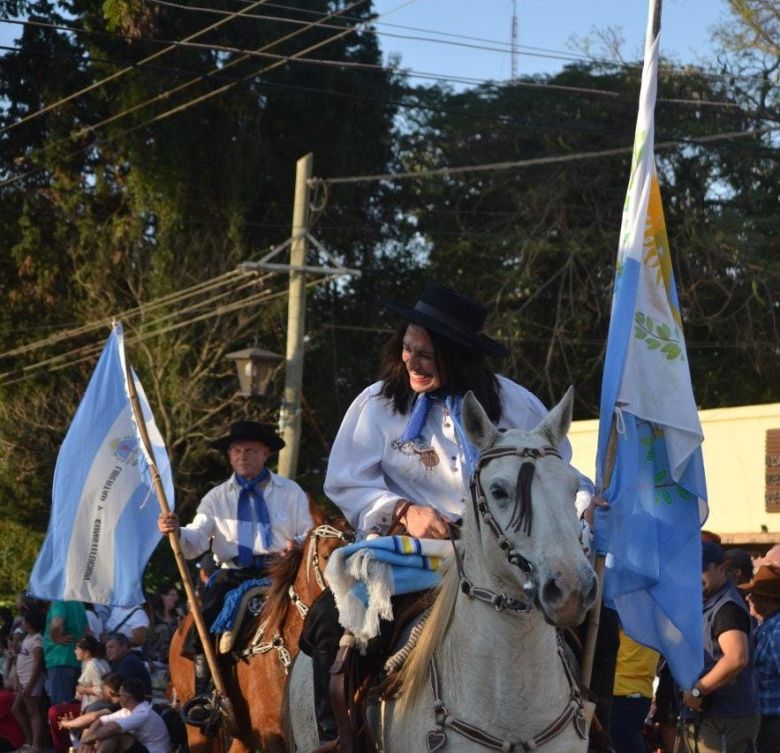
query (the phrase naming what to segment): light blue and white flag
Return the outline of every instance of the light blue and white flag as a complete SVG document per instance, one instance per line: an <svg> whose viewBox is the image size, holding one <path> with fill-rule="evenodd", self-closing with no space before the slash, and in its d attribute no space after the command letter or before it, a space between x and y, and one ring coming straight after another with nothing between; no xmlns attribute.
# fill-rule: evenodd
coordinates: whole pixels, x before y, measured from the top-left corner
<svg viewBox="0 0 780 753"><path fill-rule="evenodd" d="M149 458L141 440L130 402L126 377L124 342L121 324L117 324L112 331L61 447L54 474L51 515L47 534L30 578L29 592L36 597L52 600L78 600L131 607L143 602L142 576L148 560L160 539L156 521L160 511L152 481ZM154 456L169 504L173 510L174 493L171 469L164 443L155 423L140 382L132 373Z"/></svg>
<svg viewBox="0 0 780 753"><path fill-rule="evenodd" d="M598 510L595 531L597 550L605 555L604 600L617 609L625 632L635 640L659 651L666 659L679 686L689 689L702 672L703 652L700 526L707 516L706 489L701 449L703 437L693 392L654 159L654 113L660 40L653 30L654 0L650 0L645 56L631 173L621 227L612 310L602 388L596 481L610 505L610 510ZM615 453L608 449L611 433Z"/></svg>

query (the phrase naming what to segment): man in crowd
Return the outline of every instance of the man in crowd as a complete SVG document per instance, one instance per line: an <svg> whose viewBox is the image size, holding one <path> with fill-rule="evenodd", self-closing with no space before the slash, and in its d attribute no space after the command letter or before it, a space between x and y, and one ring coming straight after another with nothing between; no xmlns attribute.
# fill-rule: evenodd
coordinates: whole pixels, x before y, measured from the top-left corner
<svg viewBox="0 0 780 753"><path fill-rule="evenodd" d="M87 633L87 620L84 605L79 601L53 601L50 606L46 615L43 643L46 672L46 691L52 705L70 702L74 699L77 681L80 673L81 665L75 654L76 642Z"/></svg>
<svg viewBox="0 0 780 753"><path fill-rule="evenodd" d="M753 576L753 562L750 553L743 549L739 548L731 548L726 551L727 574L734 584L740 586L749 582Z"/></svg>
<svg viewBox="0 0 780 753"><path fill-rule="evenodd" d="M780 567L770 565L760 566L754 578L747 584L739 587L746 594L751 613L760 623L756 629L755 666L761 716L761 720L756 745L756 753L777 753L780 749Z"/></svg>
<svg viewBox="0 0 780 753"><path fill-rule="evenodd" d="M151 697L152 691L151 677L145 662L138 653L132 650L127 636L122 633L113 633L108 636L105 646L106 657L110 664L112 672L120 674L123 680L134 679L140 681L147 697Z"/></svg>
<svg viewBox="0 0 780 753"><path fill-rule="evenodd" d="M705 541L702 546L702 575L704 606L704 672L692 688L685 691L683 697L686 741L690 749L703 753L752 753L759 724L758 704L752 659L750 654L751 638L750 617L742 596L728 578L725 550L713 541Z"/></svg>
<svg viewBox="0 0 780 753"><path fill-rule="evenodd" d="M219 568L204 593L202 611L205 622L210 626L221 610L226 593L248 579L263 577L271 555L280 553L291 546L294 539L303 539L312 524L307 495L295 482L272 473L266 466L269 457L285 446L284 442L269 424L241 420L231 425L229 434L212 442L211 447L226 452L233 472L229 479L211 490L203 497L192 522L187 527L180 527L176 514L160 515L157 526L163 534L176 533L180 540L184 557L193 560L211 547ZM205 690L209 678L205 657L196 650L194 657L197 692Z"/></svg>
<svg viewBox="0 0 780 753"><path fill-rule="evenodd" d="M99 717L81 737L80 750L98 753L169 753L171 745L167 728L163 720L145 699L145 691L142 683L136 679L123 680L119 695L120 703L122 707L119 711Z"/></svg>

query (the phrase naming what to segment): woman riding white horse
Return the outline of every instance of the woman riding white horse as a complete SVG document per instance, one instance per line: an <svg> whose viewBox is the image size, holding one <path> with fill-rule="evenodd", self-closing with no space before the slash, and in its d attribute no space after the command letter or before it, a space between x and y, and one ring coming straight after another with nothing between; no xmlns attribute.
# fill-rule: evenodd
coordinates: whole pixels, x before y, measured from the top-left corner
<svg viewBox="0 0 780 753"><path fill-rule="evenodd" d="M502 357L508 353L504 347L481 332L488 310L474 300L435 283L427 288L413 307L387 301L385 305L404 320L384 350L380 380L363 391L348 409L331 451L325 486L325 492L363 536L385 533L394 522L401 522L412 537L447 538L450 523L460 521L468 495L469 479L477 454L472 444L466 440L460 414L463 395L471 389L489 417L500 429L533 429L546 415L545 407L533 394L511 380L494 374L487 364L487 357ZM312 657L316 715L321 743L336 739L336 727L328 693L328 671L335 658L342 631L332 596L327 592L313 605L301 643L301 649ZM572 487L569 503L572 509L579 486L583 508L590 498L590 483L580 476L580 483ZM563 435L558 450L567 463L572 452Z"/></svg>
<svg viewBox="0 0 780 753"><path fill-rule="evenodd" d="M400 700L388 703L381 732L384 753L497 750L522 751L541 749L546 753L577 753L587 748L587 731L579 691L563 655L556 627L579 624L595 600L598 582L580 543L580 527L571 500L580 478L557 450L571 422L572 389L535 431L497 431L471 393L463 400L462 421L467 438L480 450L473 496L465 509L460 541L444 576L440 592L415 649L403 667ZM295 670L290 682L291 714L297 750L306 751L314 744L314 727L310 712L310 675Z"/></svg>

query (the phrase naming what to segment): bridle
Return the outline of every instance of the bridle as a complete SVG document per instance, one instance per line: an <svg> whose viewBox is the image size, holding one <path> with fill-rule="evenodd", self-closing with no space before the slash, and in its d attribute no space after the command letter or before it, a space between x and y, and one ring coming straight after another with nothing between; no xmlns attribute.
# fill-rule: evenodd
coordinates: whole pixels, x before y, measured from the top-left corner
<svg viewBox="0 0 780 753"><path fill-rule="evenodd" d="M470 486L471 499L478 530L482 524L490 530L510 564L519 568L527 577L522 587L524 599L518 599L482 587L474 586L466 576L461 557L453 540L453 547L462 591L467 597L488 603L498 611L507 610L516 614L527 613L531 609L537 593L537 585L534 579L535 567L512 543L499 523L490 511L482 485L481 474L485 466L493 460L509 457L519 457L525 459L518 473L516 500L509 526L516 532L522 530L530 536L533 522L531 496L531 485L535 469L534 460L548 456L561 457L557 449L551 445L538 448L524 447L491 447L480 454Z"/></svg>
<svg viewBox="0 0 780 753"><path fill-rule="evenodd" d="M354 540L354 533L342 531L328 524L323 524L313 529L309 537L309 542L305 558L306 566L306 582L310 584L310 571L314 572L315 579L321 591L325 591L326 585L320 565L317 543L319 539L339 539L346 544ZM247 648L239 653L234 653L235 658L247 658L257 654L263 654L275 650L278 655L284 673L288 674L291 661L291 656L280 633L276 633L270 642L263 640L268 624L263 621L256 631ZM292 584L288 589L289 601L297 610L303 620L308 613L310 605L303 601Z"/></svg>
<svg viewBox="0 0 780 753"><path fill-rule="evenodd" d="M532 525L531 484L535 470L534 460L548 456L561 457L557 449L551 446L537 448L491 447L480 454L470 487L473 510L478 529L482 523L490 530L510 564L517 567L527 576L522 588L525 599L516 599L489 589L475 586L466 577L462 560L453 537L453 546L461 590L466 596L489 604L499 611L507 610L516 615L530 612L537 595L537 585L533 579L534 565L515 548L503 529L490 511L481 481L481 472L491 460L508 457L519 457L525 459L519 469L515 505L509 524L515 532L522 530L530 536ZM446 745L447 730L451 730L484 747L499 751L524 751L529 753L560 735L572 721L578 736L583 740L587 738L587 726L583 713L583 702L576 682L565 658L560 637L558 635L558 653L569 687L569 697L563 710L547 727L529 739L512 741L498 737L483 729L450 714L442 698L440 679L433 654L429 662L429 676L434 702L434 714L437 728L427 732L426 743L428 753L434 753Z"/></svg>

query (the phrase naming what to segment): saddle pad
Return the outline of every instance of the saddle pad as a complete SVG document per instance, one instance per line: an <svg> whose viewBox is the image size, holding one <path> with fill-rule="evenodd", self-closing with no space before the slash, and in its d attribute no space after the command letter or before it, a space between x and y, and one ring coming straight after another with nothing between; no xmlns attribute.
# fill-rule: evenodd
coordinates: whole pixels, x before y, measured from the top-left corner
<svg viewBox="0 0 780 753"><path fill-rule="evenodd" d="M249 589L256 588L268 588L271 584L270 578L261 578L259 579L252 579L245 581L235 588L228 592L225 597L222 609L211 626L210 631L213 634L218 634L233 629L236 618L238 614L242 599L244 595Z"/></svg>

